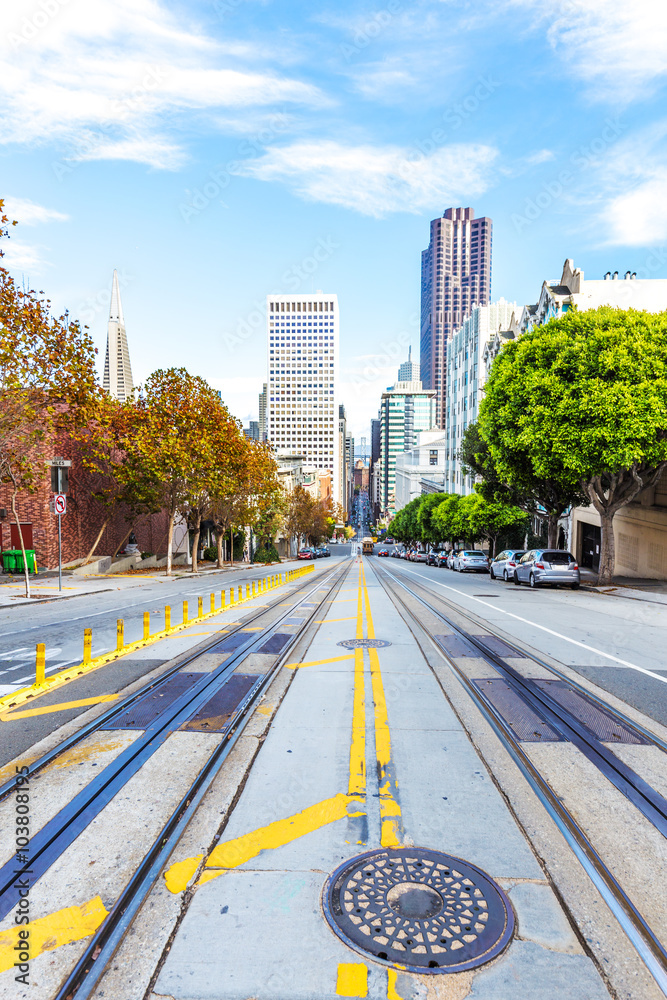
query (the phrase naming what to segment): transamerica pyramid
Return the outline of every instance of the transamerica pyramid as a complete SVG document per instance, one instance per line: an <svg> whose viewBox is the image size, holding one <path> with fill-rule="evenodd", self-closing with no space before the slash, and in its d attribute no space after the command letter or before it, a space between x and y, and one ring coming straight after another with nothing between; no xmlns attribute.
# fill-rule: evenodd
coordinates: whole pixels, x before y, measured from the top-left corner
<svg viewBox="0 0 667 1000"><path fill-rule="evenodd" d="M110 312L108 323L107 345L103 381L103 388L120 401L124 402L132 398L133 381L127 340L122 309L117 271L114 269L113 276Z"/></svg>

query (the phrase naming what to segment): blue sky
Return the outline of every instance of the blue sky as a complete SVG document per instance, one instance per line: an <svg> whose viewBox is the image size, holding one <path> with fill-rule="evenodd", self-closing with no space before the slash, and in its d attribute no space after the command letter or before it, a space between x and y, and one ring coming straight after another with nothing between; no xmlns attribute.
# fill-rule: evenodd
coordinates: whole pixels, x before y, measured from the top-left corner
<svg viewBox="0 0 667 1000"><path fill-rule="evenodd" d="M591 278L615 270L667 277L667 115L665 109L667 6L646 0L508 0L465 2L390 0L373 3L311 3L232 0L181 3L157 0L16 0L3 17L0 78L0 194L21 224L7 246L6 266L88 324L103 357L112 271L118 268L135 381L142 381L154 368L181 365L208 378L242 420L257 416L256 397L265 375L263 304L267 292L324 290L338 293L341 308L342 392L356 437L366 434L380 395L411 343L418 354L420 252L428 243L428 222L450 205L470 205L494 221L492 297L535 302L543 279L557 277L567 256Z"/></svg>

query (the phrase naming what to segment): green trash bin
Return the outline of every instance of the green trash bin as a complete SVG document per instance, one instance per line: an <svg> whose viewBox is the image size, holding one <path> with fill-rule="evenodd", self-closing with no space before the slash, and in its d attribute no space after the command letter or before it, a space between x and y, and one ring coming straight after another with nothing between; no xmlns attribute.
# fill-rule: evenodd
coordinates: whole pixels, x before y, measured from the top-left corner
<svg viewBox="0 0 667 1000"><path fill-rule="evenodd" d="M16 564L14 550L4 550L2 553L3 572L14 572Z"/></svg>
<svg viewBox="0 0 667 1000"><path fill-rule="evenodd" d="M25 549L28 572L36 573L36 561L35 550L29 549ZM16 571L20 573L24 573L24 565L23 552L19 549L14 551L15 557Z"/></svg>

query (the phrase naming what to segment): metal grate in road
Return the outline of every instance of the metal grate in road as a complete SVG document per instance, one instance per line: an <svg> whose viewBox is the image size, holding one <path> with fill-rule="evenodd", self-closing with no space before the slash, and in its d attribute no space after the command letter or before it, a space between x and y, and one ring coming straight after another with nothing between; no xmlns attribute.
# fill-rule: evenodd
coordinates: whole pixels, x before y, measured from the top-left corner
<svg viewBox="0 0 667 1000"><path fill-rule="evenodd" d="M472 684L484 695L497 711L518 739L524 742L564 742L565 738L547 723L543 717L533 710L517 692L502 677L470 680Z"/></svg>

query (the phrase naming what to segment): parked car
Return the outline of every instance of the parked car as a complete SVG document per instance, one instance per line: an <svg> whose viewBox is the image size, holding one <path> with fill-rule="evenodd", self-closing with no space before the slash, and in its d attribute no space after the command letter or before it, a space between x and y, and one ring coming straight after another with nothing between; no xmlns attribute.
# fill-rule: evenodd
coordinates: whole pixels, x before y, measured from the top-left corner
<svg viewBox="0 0 667 1000"><path fill-rule="evenodd" d="M427 565L438 566L438 559L440 552L436 549L431 549L427 556Z"/></svg>
<svg viewBox="0 0 667 1000"><path fill-rule="evenodd" d="M489 572L489 562L485 553L479 550L461 550L455 558L454 569L459 572Z"/></svg>
<svg viewBox="0 0 667 1000"><path fill-rule="evenodd" d="M446 567L453 570L454 568L455 560L458 554L459 550L453 549L449 551L447 558Z"/></svg>
<svg viewBox="0 0 667 1000"><path fill-rule="evenodd" d="M399 557L404 560L407 560L409 556L408 549L404 549L400 551Z"/></svg>
<svg viewBox="0 0 667 1000"><path fill-rule="evenodd" d="M385 540L388 545L390 545L394 544L394 539L390 537L387 537Z"/></svg>
<svg viewBox="0 0 667 1000"><path fill-rule="evenodd" d="M490 575L491 579L502 579L506 582L512 579L518 560L525 554L525 550L520 550L506 549L495 556L490 566Z"/></svg>
<svg viewBox="0 0 667 1000"><path fill-rule="evenodd" d="M327 545L321 545L318 549L319 556L323 558L332 556Z"/></svg>
<svg viewBox="0 0 667 1000"><path fill-rule="evenodd" d="M313 549L307 548L302 548L298 553L298 559L314 559Z"/></svg>
<svg viewBox="0 0 667 1000"><path fill-rule="evenodd" d="M419 550L413 550L412 561L414 562L427 563L427 553Z"/></svg>
<svg viewBox="0 0 667 1000"><path fill-rule="evenodd" d="M391 558L400 558L401 556L401 549L396 546L395 545L390 554Z"/></svg>
<svg viewBox="0 0 667 1000"><path fill-rule="evenodd" d="M442 567L447 567L447 561L450 554L444 550L438 552L437 566Z"/></svg>
<svg viewBox="0 0 667 1000"><path fill-rule="evenodd" d="M519 561L515 569L513 578L516 585L526 583L533 588L547 584L552 585L567 584L573 589L578 589L580 585L580 571L575 558L568 550L538 549L526 551Z"/></svg>
<svg viewBox="0 0 667 1000"><path fill-rule="evenodd" d="M377 556L378 554L378 557L389 557L389 551L387 548L383 547L378 550Z"/></svg>

